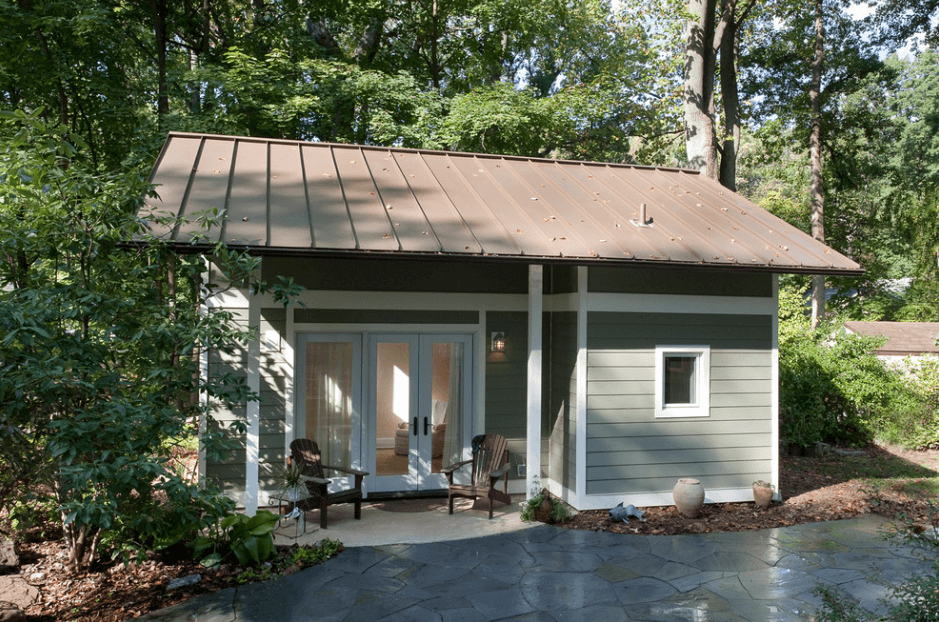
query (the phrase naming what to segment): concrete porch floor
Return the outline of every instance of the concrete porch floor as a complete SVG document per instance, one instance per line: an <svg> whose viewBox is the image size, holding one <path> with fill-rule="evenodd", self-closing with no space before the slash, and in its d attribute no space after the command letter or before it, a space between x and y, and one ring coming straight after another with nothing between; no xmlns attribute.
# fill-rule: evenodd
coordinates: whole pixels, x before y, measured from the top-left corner
<svg viewBox="0 0 939 622"><path fill-rule="evenodd" d="M280 545L313 544L327 538L341 541L346 547L428 543L511 533L531 528L539 523L524 523L520 517L520 504L526 499L524 494L512 495L512 503L508 505L495 502L493 518L488 520L488 500L480 499L475 502L469 499L455 499L454 504L454 515L448 515L448 502L446 497L402 499L367 500L362 503L362 519L354 520L354 505L344 504L329 507L327 530L319 527L319 509L306 514L306 533L299 533L295 519L286 519L275 531L275 543Z"/></svg>

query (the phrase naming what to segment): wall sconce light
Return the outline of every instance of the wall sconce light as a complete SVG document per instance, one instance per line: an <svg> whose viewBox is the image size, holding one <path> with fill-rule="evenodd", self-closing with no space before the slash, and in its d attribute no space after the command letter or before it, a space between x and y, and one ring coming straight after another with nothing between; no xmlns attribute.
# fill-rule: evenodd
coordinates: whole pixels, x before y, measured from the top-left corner
<svg viewBox="0 0 939 622"><path fill-rule="evenodd" d="M491 352L505 352L506 341L504 332L493 332L491 338Z"/></svg>

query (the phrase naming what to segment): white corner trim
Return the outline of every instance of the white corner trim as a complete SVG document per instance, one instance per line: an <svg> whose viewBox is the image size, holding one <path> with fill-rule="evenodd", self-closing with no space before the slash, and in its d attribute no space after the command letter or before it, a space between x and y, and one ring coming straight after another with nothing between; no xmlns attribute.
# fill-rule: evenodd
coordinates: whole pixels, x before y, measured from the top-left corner
<svg viewBox="0 0 939 622"><path fill-rule="evenodd" d="M486 367L489 342L485 338L487 323L486 310L480 310L479 315L479 323L476 328L475 339L477 350L474 362L475 382L476 392L474 401L475 409L475 414L473 422L473 435L485 434L486 376Z"/></svg>
<svg viewBox="0 0 939 622"><path fill-rule="evenodd" d="M543 265L529 265L528 323L528 341L529 345L527 375L527 429L526 486L529 497L536 486L535 480L540 478L541 468L541 428L542 406L543 355L542 346L543 304Z"/></svg>
<svg viewBox="0 0 939 622"><path fill-rule="evenodd" d="M779 483L779 408L779 363L778 310L772 317L771 371L771 418L772 422L771 433L771 481L776 491L776 496L780 496ZM773 294L778 308L779 281L778 274L773 274Z"/></svg>
<svg viewBox="0 0 939 622"><path fill-rule="evenodd" d="M776 299L772 297L701 296L641 294L591 293L588 297L588 311L603 312L644 312L669 313L718 314L776 315Z"/></svg>

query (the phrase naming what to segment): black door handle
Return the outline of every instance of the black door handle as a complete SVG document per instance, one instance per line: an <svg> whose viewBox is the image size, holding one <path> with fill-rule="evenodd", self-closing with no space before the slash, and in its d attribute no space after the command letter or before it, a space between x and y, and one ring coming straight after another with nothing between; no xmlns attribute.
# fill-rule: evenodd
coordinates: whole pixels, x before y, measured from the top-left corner
<svg viewBox="0 0 939 622"><path fill-rule="evenodd" d="M413 432L414 436L418 436L418 417L414 417L413 422Z"/></svg>
<svg viewBox="0 0 939 622"><path fill-rule="evenodd" d="M426 417L424 417L424 435L426 436L428 433L428 418Z"/></svg>

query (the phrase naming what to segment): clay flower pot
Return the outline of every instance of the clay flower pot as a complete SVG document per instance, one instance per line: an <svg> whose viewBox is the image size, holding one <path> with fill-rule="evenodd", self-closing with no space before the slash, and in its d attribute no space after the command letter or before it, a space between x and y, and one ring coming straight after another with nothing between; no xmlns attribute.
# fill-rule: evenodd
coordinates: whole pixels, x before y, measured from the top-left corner
<svg viewBox="0 0 939 622"><path fill-rule="evenodd" d="M772 502L774 491L773 485L762 481L753 482L752 489L753 497L756 505L762 509L766 509Z"/></svg>
<svg viewBox="0 0 939 622"><path fill-rule="evenodd" d="M675 505L679 512L684 516L690 518L696 518L703 506L705 494L704 488L698 480L689 478L683 478L678 480L673 490L673 497Z"/></svg>

